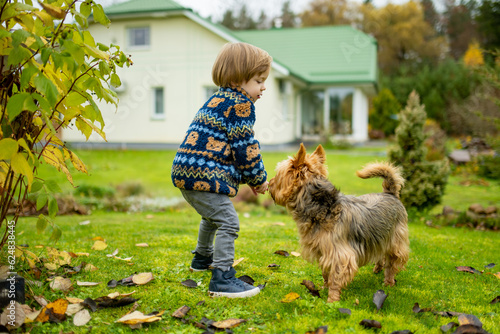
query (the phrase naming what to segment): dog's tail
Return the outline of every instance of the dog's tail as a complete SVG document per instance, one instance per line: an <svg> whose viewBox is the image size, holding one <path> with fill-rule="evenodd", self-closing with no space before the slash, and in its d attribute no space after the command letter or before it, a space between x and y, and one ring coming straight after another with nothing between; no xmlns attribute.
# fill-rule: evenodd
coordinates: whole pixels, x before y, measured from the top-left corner
<svg viewBox="0 0 500 334"><path fill-rule="evenodd" d="M366 166L361 170L356 172L357 176L364 179L376 177L380 177L384 179L383 184L383 189L385 193L391 194L399 198L400 191L403 186L405 181L401 174L401 172L399 168L387 162L382 162L378 163L373 163Z"/></svg>

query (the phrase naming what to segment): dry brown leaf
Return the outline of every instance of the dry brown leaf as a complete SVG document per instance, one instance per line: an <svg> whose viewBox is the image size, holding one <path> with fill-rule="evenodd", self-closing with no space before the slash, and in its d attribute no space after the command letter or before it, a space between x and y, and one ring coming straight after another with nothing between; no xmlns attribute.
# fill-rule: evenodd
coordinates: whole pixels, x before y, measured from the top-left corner
<svg viewBox="0 0 500 334"><path fill-rule="evenodd" d="M242 258L238 259L234 261L232 266L235 267L243 261L245 260L245 258Z"/></svg>
<svg viewBox="0 0 500 334"><path fill-rule="evenodd" d="M299 297L301 296L294 292L292 292L288 294L280 301L284 303L289 303L295 301L295 300L301 298Z"/></svg>
<svg viewBox="0 0 500 334"><path fill-rule="evenodd" d="M43 307L47 305L48 303L48 301L42 296L33 296L33 298L37 301L39 305Z"/></svg>
<svg viewBox="0 0 500 334"><path fill-rule="evenodd" d="M70 304L77 304L83 302L83 299L72 297L66 297L66 301L67 299Z"/></svg>
<svg viewBox="0 0 500 334"><path fill-rule="evenodd" d="M102 250L106 249L108 245L103 241L101 240L96 240L94 244L91 249L96 250Z"/></svg>
<svg viewBox="0 0 500 334"><path fill-rule="evenodd" d="M116 322L124 323L130 325L134 325L149 322L153 322L161 320L161 316L160 316L163 312L160 313L155 315L145 315L141 312L139 311L135 311L131 313L130 313L115 321Z"/></svg>
<svg viewBox="0 0 500 334"><path fill-rule="evenodd" d="M173 317L181 319L185 317L190 310L191 308L185 305L183 305L183 306L177 309L172 315Z"/></svg>
<svg viewBox="0 0 500 334"><path fill-rule="evenodd" d="M146 243L138 243L134 246L141 247L148 247L150 246Z"/></svg>
<svg viewBox="0 0 500 334"><path fill-rule="evenodd" d="M496 273L493 274L493 275L500 279L500 272Z"/></svg>
<svg viewBox="0 0 500 334"><path fill-rule="evenodd" d="M58 276L51 281L49 285L51 289L56 290L65 291L63 292L68 291L72 288L72 284L70 279L69 278L65 278Z"/></svg>
<svg viewBox="0 0 500 334"><path fill-rule="evenodd" d="M296 257L300 257L302 255L300 253L292 251L290 254Z"/></svg>
<svg viewBox="0 0 500 334"><path fill-rule="evenodd" d="M83 309L76 313L73 319L73 324L76 326L83 326L87 324L90 321L91 317L89 312L87 309Z"/></svg>
<svg viewBox="0 0 500 334"><path fill-rule="evenodd" d="M89 257L90 255L89 253L83 252L77 252L79 253L74 253L78 256L84 256Z"/></svg>
<svg viewBox="0 0 500 334"><path fill-rule="evenodd" d="M132 282L133 282L138 285L143 285L148 283L152 280L154 279L153 274L150 272L146 272L148 273L143 273L137 274L132 276Z"/></svg>
<svg viewBox="0 0 500 334"><path fill-rule="evenodd" d="M8 326L14 328L18 328L22 326L25 321L26 315L25 317L25 312L21 304L17 302L15 302L13 310L10 310L6 307L3 312L0 316L0 324L4 325L9 324L13 322L14 326ZM12 314L14 317L14 319L11 318Z"/></svg>
<svg viewBox="0 0 500 334"><path fill-rule="evenodd" d="M215 327L219 329L230 329L235 327L247 321L246 319L226 319L226 320L214 322L210 325L214 327Z"/></svg>

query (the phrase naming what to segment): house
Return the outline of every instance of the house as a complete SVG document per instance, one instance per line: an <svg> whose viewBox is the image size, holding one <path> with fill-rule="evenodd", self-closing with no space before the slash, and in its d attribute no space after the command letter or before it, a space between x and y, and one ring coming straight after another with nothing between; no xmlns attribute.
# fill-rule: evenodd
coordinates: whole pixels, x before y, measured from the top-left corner
<svg viewBox="0 0 500 334"><path fill-rule="evenodd" d="M368 140L368 98L376 93L377 69L377 43L373 38L349 26L335 26L244 31L230 31L199 16L191 10L171 0L132 0L105 8L106 13L112 22L109 28L91 22L89 29L97 42L120 45L135 63L131 67L118 70L123 85L116 90L120 99L118 109L110 105L102 105L101 109L106 125L104 129L109 145L157 145L161 147L180 143L194 115L210 95L217 90L211 79L211 69L216 56L223 45L228 42L247 42L267 50L274 60L263 98L256 103L257 120L255 126L256 136L262 145L278 145L298 141L317 140L328 137L340 137L357 143ZM76 144L84 142L85 138L75 130L66 130L63 139ZM90 139L90 144L104 141L94 134Z"/></svg>

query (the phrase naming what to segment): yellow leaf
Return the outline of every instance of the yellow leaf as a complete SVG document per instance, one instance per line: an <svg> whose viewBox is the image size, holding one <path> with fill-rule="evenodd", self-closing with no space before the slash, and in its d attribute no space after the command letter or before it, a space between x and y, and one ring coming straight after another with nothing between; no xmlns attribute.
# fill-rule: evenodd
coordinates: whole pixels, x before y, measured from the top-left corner
<svg viewBox="0 0 500 334"><path fill-rule="evenodd" d="M64 291L68 291L72 288L72 284L70 279L69 278L65 278L58 276L51 281L49 285L51 289L56 290ZM68 303L67 301L64 302Z"/></svg>
<svg viewBox="0 0 500 334"><path fill-rule="evenodd" d="M247 321L246 319L226 319L226 320L214 322L211 325L219 329L228 329L233 328Z"/></svg>
<svg viewBox="0 0 500 334"><path fill-rule="evenodd" d="M11 166L15 173L20 174L21 174L27 177L28 181L28 187L29 191L31 189L31 185L33 181L33 173L32 169L26 159L22 153L17 153L12 156L11 162Z"/></svg>
<svg viewBox="0 0 500 334"><path fill-rule="evenodd" d="M10 160L14 154L18 153L18 144L14 139L8 138L3 138L5 139L0 140L0 160Z"/></svg>
<svg viewBox="0 0 500 334"><path fill-rule="evenodd" d="M95 240L105 241L103 237L99 236L95 236L97 237L93 237L92 240L97 241Z"/></svg>
<svg viewBox="0 0 500 334"><path fill-rule="evenodd" d="M55 167L58 171L62 171L66 176L69 182L73 185L73 180L71 175L64 161L63 155L61 151L56 147L51 145L47 145L43 151L42 155L45 161L49 164Z"/></svg>
<svg viewBox="0 0 500 334"><path fill-rule="evenodd" d="M109 60L109 54L89 45L88 45L84 43L83 45L87 50L90 55L95 58Z"/></svg>
<svg viewBox="0 0 500 334"><path fill-rule="evenodd" d="M301 297L297 294L298 293L292 292L288 294L280 301L284 303L290 303Z"/></svg>
<svg viewBox="0 0 500 334"><path fill-rule="evenodd" d="M39 3L45 11L53 17L57 19L62 19L66 16L66 12L64 11L59 7L48 4L41 2L39 2Z"/></svg>
<svg viewBox="0 0 500 334"><path fill-rule="evenodd" d="M35 320L39 322L45 322L49 320L49 314L51 313L57 317L58 316L62 317L65 313L68 306L68 301L64 299L60 298L53 302L48 304L43 308L38 316Z"/></svg>
<svg viewBox="0 0 500 334"><path fill-rule="evenodd" d="M97 240L92 247L93 250L102 250L106 249L108 245L103 241L99 240Z"/></svg>
<svg viewBox="0 0 500 334"><path fill-rule="evenodd" d="M60 266L54 263L44 263L44 267L48 269L49 270L53 270L51 271L57 270Z"/></svg>
<svg viewBox="0 0 500 334"><path fill-rule="evenodd" d="M148 273L142 273L134 275L133 274L132 280L135 284L142 285L146 284L153 280L154 278L152 273L150 272L146 272Z"/></svg>
<svg viewBox="0 0 500 334"><path fill-rule="evenodd" d="M64 152L66 159L69 159L77 170L86 174L88 174L88 172L85 165L79 158L75 153L65 148L64 147Z"/></svg>
<svg viewBox="0 0 500 334"><path fill-rule="evenodd" d="M69 303L73 304L77 304L83 302L84 300L79 298L71 297L66 297L66 301L67 299Z"/></svg>
<svg viewBox="0 0 500 334"><path fill-rule="evenodd" d="M34 14L43 22L45 26L51 26L53 25L53 21L52 16L51 17L48 13L41 11L34 11L33 14Z"/></svg>
<svg viewBox="0 0 500 334"><path fill-rule="evenodd" d="M161 320L161 319L160 315L164 312L162 312L156 315L151 316L149 315L145 315L141 312L139 311L135 311L131 313L130 313L115 321L115 322L119 322L124 323L130 325L134 325L149 322L153 322Z"/></svg>

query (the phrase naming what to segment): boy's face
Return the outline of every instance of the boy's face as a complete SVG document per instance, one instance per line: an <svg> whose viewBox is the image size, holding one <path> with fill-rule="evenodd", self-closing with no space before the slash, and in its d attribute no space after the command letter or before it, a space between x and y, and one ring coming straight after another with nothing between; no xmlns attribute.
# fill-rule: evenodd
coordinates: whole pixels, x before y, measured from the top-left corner
<svg viewBox="0 0 500 334"><path fill-rule="evenodd" d="M262 92L266 89L265 84L270 72L270 67L266 72L259 74L256 75L249 80L241 84L241 88L243 88L251 97L254 101L255 102L262 97Z"/></svg>

